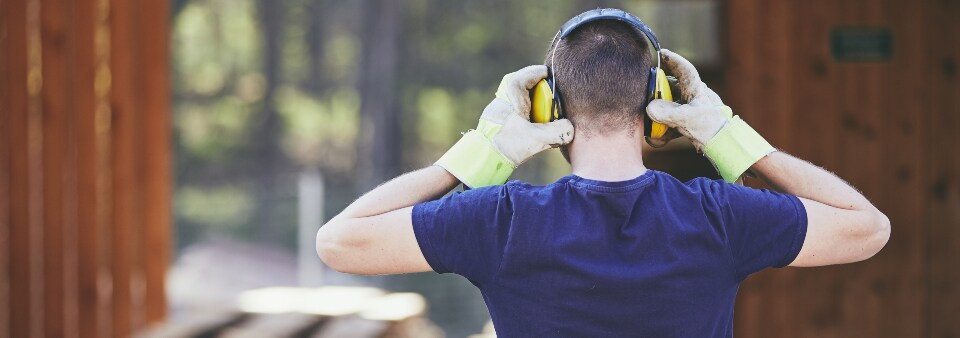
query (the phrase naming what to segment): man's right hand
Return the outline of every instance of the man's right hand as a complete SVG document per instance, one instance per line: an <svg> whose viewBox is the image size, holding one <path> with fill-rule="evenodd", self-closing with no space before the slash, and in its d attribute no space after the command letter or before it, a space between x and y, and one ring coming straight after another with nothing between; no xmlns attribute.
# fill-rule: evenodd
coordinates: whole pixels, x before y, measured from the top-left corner
<svg viewBox="0 0 960 338"><path fill-rule="evenodd" d="M568 119L562 119L547 123L530 123L530 104L529 90L539 81L547 76L547 67L542 65L533 65L506 75L501 82L494 99L483 111L477 129L465 133L462 139L438 160L435 164L444 168L467 186L473 188L503 184L515 168L537 153L550 148L568 144L574 138L574 127Z"/></svg>
<svg viewBox="0 0 960 338"><path fill-rule="evenodd" d="M561 119L547 123L534 123L530 121L531 103L529 92L539 81L547 76L547 67L543 65L531 65L504 76L495 95L495 99L483 110L477 130L483 131L489 125L496 126L497 131L485 131L485 135L489 137L497 151L511 161L514 167L518 166L541 151L567 144L572 141L574 134L574 127L568 119Z"/></svg>

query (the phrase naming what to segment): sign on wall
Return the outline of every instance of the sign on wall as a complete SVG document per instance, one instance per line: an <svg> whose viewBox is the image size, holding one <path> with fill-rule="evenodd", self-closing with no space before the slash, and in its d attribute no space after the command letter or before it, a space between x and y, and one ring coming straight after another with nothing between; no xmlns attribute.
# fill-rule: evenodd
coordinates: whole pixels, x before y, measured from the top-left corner
<svg viewBox="0 0 960 338"><path fill-rule="evenodd" d="M831 32L831 53L835 60L846 62L879 62L888 61L892 58L893 50L893 41L891 32L887 28L877 27L836 27Z"/></svg>

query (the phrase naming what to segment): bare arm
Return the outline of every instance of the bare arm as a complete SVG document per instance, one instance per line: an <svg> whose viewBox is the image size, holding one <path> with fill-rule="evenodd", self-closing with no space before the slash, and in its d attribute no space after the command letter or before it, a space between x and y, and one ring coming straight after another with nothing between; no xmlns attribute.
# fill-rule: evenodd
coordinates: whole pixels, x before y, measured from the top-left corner
<svg viewBox="0 0 960 338"><path fill-rule="evenodd" d="M890 234L890 223L887 217L875 207L859 192L837 176L808 162L801 160L782 152L774 152L754 164L750 169L775 190L798 196L807 210L808 225L804 244L798 256L790 265L795 266L819 266L854 262L864 260L873 256L886 244Z"/></svg>
<svg viewBox="0 0 960 338"><path fill-rule="evenodd" d="M816 266L854 262L866 259L877 253L887 242L890 232L889 220L860 193L835 175L807 162L778 151L766 154L774 148L741 120L733 116L732 109L724 105L720 97L702 82L694 66L681 56L666 49L661 49L665 70L677 78L682 104L661 100L653 100L646 109L651 119L674 128L693 142L696 148L712 160L726 180L730 181L742 174L746 164L751 162L750 169L776 190L798 196L806 210L808 223L804 243L797 258L789 265L796 266Z"/></svg>
<svg viewBox="0 0 960 338"><path fill-rule="evenodd" d="M316 242L318 255L329 266L339 271L358 274L389 274L430 271L431 267L423 255L413 229L412 206L442 196L460 183L473 187L481 187L503 184L514 168L542 150L569 143L573 137L573 125L565 119L539 124L530 123L530 103L529 90L549 73L544 65L533 65L504 76L495 97L482 113L477 128L464 134L463 138L432 166L403 175L376 188L355 201L318 231Z"/></svg>
<svg viewBox="0 0 960 338"><path fill-rule="evenodd" d="M338 271L359 274L387 274L432 271L421 252L413 231L411 216L413 205L435 199L450 191L460 183L457 179L444 169L438 166L433 166L405 174L385 183L359 198L323 226L317 233L316 245L318 254L327 265Z"/></svg>

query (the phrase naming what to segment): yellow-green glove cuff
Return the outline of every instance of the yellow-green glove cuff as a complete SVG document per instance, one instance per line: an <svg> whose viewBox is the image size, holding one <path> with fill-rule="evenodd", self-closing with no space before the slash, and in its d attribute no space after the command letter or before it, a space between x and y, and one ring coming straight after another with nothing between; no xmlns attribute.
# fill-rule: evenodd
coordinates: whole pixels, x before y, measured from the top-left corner
<svg viewBox="0 0 960 338"><path fill-rule="evenodd" d="M738 116L734 116L726 124L704 147L704 154L714 163L723 179L728 182L733 183L748 169L755 163L775 150L764 138Z"/></svg>
<svg viewBox="0 0 960 338"><path fill-rule="evenodd" d="M497 151L491 141L485 137L479 130L470 130L434 164L444 168L470 188L477 188L505 183L514 170L514 165L505 157Z"/></svg>

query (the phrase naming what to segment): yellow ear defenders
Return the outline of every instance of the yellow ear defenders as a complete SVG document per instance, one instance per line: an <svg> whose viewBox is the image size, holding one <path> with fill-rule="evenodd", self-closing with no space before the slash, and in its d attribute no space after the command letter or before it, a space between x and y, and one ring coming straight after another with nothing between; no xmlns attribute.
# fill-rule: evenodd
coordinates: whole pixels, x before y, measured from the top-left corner
<svg viewBox="0 0 960 338"><path fill-rule="evenodd" d="M654 34L639 18L619 9L595 9L583 13L571 19L560 28L552 42L552 46L558 43L577 28L585 23L597 20L617 20L628 23L641 31L647 38L656 51L657 66L651 68L648 83L648 93L644 93L647 104L654 99L673 100L668 81L664 72L660 67L660 45ZM562 107L562 99L560 94L556 89L557 80L551 68L546 79L542 80L534 87L532 95L531 121L539 123L550 122L565 117ZM665 125L653 122L644 111L644 135L655 139L663 136L669 128Z"/></svg>

